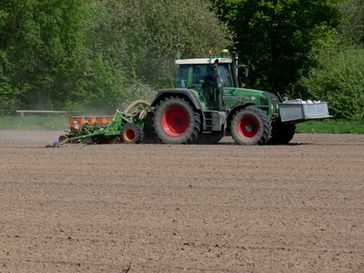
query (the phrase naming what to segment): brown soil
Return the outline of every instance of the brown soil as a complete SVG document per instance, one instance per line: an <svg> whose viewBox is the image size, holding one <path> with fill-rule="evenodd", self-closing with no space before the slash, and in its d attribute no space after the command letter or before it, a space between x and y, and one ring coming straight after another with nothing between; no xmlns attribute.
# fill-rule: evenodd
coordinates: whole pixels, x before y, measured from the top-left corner
<svg viewBox="0 0 364 273"><path fill-rule="evenodd" d="M0 132L0 272L38 273L67 272L188 272L319 272L323 273L364 272L364 135L297 135L290 146L234 146L229 138L214 146L126 145L68 145L56 149L43 148L56 137L53 132Z"/></svg>

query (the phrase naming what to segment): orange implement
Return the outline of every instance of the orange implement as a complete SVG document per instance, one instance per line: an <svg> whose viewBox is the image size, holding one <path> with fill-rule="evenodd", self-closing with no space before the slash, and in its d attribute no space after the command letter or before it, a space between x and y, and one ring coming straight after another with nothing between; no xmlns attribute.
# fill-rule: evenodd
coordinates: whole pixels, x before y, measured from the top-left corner
<svg viewBox="0 0 364 273"><path fill-rule="evenodd" d="M111 116L87 116L83 117L79 116L74 116L69 118L69 122L71 131L75 132L79 132L82 127L86 124L86 126L92 126L96 124L101 125L105 125L111 122L113 117Z"/></svg>

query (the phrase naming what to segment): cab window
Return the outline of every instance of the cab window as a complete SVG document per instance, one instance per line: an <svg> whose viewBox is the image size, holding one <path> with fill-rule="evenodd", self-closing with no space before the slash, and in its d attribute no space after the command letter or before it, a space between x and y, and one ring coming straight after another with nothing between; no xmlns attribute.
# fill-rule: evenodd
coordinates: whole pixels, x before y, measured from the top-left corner
<svg viewBox="0 0 364 273"><path fill-rule="evenodd" d="M176 86L180 88L188 88L197 89L201 88L207 79L209 79L213 78L213 70L211 66L212 65L205 64L207 65L202 64L198 65L194 64L187 64L185 65L180 65L178 69Z"/></svg>

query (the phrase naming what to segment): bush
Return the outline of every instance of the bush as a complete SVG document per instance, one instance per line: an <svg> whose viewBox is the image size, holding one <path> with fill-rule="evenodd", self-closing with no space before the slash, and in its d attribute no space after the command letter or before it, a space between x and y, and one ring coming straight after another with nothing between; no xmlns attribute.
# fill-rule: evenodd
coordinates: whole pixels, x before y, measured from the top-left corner
<svg viewBox="0 0 364 273"><path fill-rule="evenodd" d="M7 58L6 53L0 49L0 115L8 114L16 109L20 103L18 97L20 94L19 89L12 86L10 82L11 82L10 78L4 72L4 70L10 69L12 66L9 62Z"/></svg>
<svg viewBox="0 0 364 273"><path fill-rule="evenodd" d="M112 62L100 55L92 60L89 60L85 70L84 76L80 81L79 89L80 91L73 96L67 104L67 109L78 109L84 111L91 110L95 112L109 113L113 113L116 108L122 109L132 101L138 99L151 100L154 95L153 89L148 85L135 80L131 80L127 78L127 74L120 68L115 67Z"/></svg>
<svg viewBox="0 0 364 273"><path fill-rule="evenodd" d="M32 109L102 110L112 111L136 98L151 99L159 87L169 87L174 84L176 44L184 44L186 58L201 55L209 49L221 49L229 44L227 29L210 9L210 0L191 0L187 1L173 0L109 0L105 1L33 0L22 1L8 0L0 9L0 110L0 115L20 107Z"/></svg>
<svg viewBox="0 0 364 273"><path fill-rule="evenodd" d="M46 109L56 108L63 105L64 101L74 90L74 78L76 73L75 68L78 64L80 55L83 50L81 32L84 17L83 4L81 0L70 1L66 0L53 1L49 0L33 0L23 1L9 0L2 3L0 10L0 75L1 79L0 94L1 104L7 106L8 110L15 110L14 107Z"/></svg>
<svg viewBox="0 0 364 273"><path fill-rule="evenodd" d="M85 33L87 49L84 59L80 65L81 73L77 86L77 90L70 98L66 105L70 108L107 112L112 111L116 108L122 109L126 105L136 99L152 100L159 88L165 88L174 86L175 68L174 62L177 51L177 44L184 44L184 57L189 57L205 55L210 48L222 48L229 44L227 27L219 22L215 14L209 9L210 5L208 0L191 0L187 2L182 2L178 0L153 0L149 1L139 0L110 0L106 1L91 1L88 6L85 24Z"/></svg>
<svg viewBox="0 0 364 273"><path fill-rule="evenodd" d="M309 75L302 80L303 85L315 99L327 100L329 104L331 114L338 118L359 120L364 118L364 49L355 49L341 46L339 50L331 48L322 51L320 55L320 65L310 71Z"/></svg>
<svg viewBox="0 0 364 273"><path fill-rule="evenodd" d="M8 114L12 112L17 108L20 103L18 99L17 98L17 94L21 93L17 89L13 89L7 82L6 80L0 78L0 115Z"/></svg>
<svg viewBox="0 0 364 273"><path fill-rule="evenodd" d="M183 57L193 57L205 55L209 49L221 49L229 45L229 33L226 26L220 23L217 17L210 9L210 4L208 0L191 0L187 1L173 0L122 0L118 1L108 0L99 3L95 2L91 9L91 15L87 25L91 58L94 53L100 54L109 61L112 66L118 69L122 69L129 80L134 81L140 81L156 87L166 87L174 84L175 70L174 60L176 56L178 43L184 45Z"/></svg>

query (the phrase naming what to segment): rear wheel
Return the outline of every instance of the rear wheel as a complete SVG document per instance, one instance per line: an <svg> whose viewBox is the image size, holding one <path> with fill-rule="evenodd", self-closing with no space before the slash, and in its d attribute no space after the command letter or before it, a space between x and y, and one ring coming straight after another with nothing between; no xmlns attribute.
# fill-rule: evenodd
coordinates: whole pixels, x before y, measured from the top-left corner
<svg viewBox="0 0 364 273"><path fill-rule="evenodd" d="M192 143L196 143L200 129L200 117L199 113L193 111L193 109L189 103L181 98L175 97L171 97L161 101L155 110L153 125L155 133L162 143L173 144Z"/></svg>
<svg viewBox="0 0 364 273"><path fill-rule="evenodd" d="M121 132L121 138L123 143L128 144L137 144L142 143L144 135L143 136L143 131L138 125L131 123L129 123L124 126Z"/></svg>
<svg viewBox="0 0 364 273"><path fill-rule="evenodd" d="M262 145L266 144L268 140L271 133L271 123L267 115L261 110L255 107L247 107L237 112L234 116L231 123L231 133L233 138L238 144L245 145Z"/></svg>

